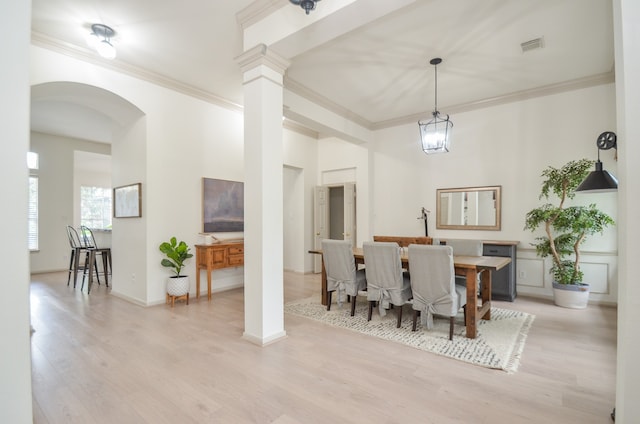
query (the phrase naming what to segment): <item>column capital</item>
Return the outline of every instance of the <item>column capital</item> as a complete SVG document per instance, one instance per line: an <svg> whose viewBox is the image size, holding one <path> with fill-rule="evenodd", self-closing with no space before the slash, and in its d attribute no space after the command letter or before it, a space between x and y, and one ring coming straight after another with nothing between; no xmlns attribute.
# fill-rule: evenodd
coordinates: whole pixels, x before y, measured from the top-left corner
<svg viewBox="0 0 640 424"><path fill-rule="evenodd" d="M285 71L290 65L290 61L281 56L270 49L264 44L259 44L243 53L235 58L243 73L262 65L266 66L277 72L281 75L284 75Z"/></svg>

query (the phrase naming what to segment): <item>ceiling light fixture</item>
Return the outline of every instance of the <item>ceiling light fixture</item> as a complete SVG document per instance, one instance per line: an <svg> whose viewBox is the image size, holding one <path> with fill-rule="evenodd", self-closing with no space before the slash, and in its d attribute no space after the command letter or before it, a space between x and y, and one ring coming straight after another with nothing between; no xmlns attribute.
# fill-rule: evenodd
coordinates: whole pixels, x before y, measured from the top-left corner
<svg viewBox="0 0 640 424"><path fill-rule="evenodd" d="M91 29L92 31L89 38L91 46L103 57L107 59L114 59L116 56L116 50L111 41L111 38L115 36L116 32L110 27L103 24L92 24Z"/></svg>
<svg viewBox="0 0 640 424"><path fill-rule="evenodd" d="M430 64L434 65L435 73L435 105L433 114L433 119L427 122L422 121L418 121L421 141L423 151L428 154L449 152L451 131L453 124L448 115L444 118L440 117L440 113L437 109L437 65L442 62L442 58L434 58L430 60Z"/></svg>
<svg viewBox="0 0 640 424"><path fill-rule="evenodd" d="M608 150L612 148L617 148L617 135L613 132L608 131L600 134L596 141L596 144L598 148L598 158L595 164L595 171L592 171L587 177L576 189L576 191L605 192L616 191L618 187L618 182L616 178L607 171L603 170L603 166L600 160L600 150Z"/></svg>
<svg viewBox="0 0 640 424"><path fill-rule="evenodd" d="M309 15L310 11L315 9L316 5L316 3L321 0L290 0L291 4L298 5L304 9L307 15Z"/></svg>

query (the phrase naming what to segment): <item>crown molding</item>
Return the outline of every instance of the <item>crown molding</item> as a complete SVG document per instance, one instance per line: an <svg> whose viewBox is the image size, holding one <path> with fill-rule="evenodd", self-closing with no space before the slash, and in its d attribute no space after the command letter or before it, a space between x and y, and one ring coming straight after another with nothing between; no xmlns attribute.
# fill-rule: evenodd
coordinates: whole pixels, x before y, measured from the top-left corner
<svg viewBox="0 0 640 424"><path fill-rule="evenodd" d="M320 134L316 131L309 129L309 128L289 119L285 119L283 122L283 128L288 130L293 131L311 138L318 139Z"/></svg>
<svg viewBox="0 0 640 424"><path fill-rule="evenodd" d="M284 87L294 93L330 111L363 127L367 129L371 129L373 124L361 116L338 104L325 97L303 85L285 75L284 82Z"/></svg>
<svg viewBox="0 0 640 424"><path fill-rule="evenodd" d="M90 50L32 31L31 36L32 44L108 69L126 74L149 82L233 111L242 112L243 106L206 91L142 68L128 64L118 59L112 60L103 59ZM454 105L444 108L448 114L460 113L524 100L539 97L551 95L615 82L615 72L613 68L609 72L499 96L462 104ZM285 75L284 80L284 87L289 90L328 110L365 128L372 131L413 123L430 115L429 111L419 113L377 122L372 122L301 84ZM257 4L261 4L265 7L277 7L288 0L260 0L248 7L250 8ZM318 133L305 127L299 126L289 128L317 139ZM277 59L274 63L282 65Z"/></svg>
<svg viewBox="0 0 640 424"><path fill-rule="evenodd" d="M481 109L519 101L561 93L615 82L615 73L612 71L587 77L577 79L548 85L494 97L467 103L438 108L446 111L449 115ZM431 112L425 111L425 112L373 123L370 130L378 130L403 125L416 122L428 116L431 116Z"/></svg>
<svg viewBox="0 0 640 424"><path fill-rule="evenodd" d="M255 1L245 8L239 11L236 15L236 19L241 28L244 30L248 27L256 23L288 4L290 0L258 0Z"/></svg>
<svg viewBox="0 0 640 424"><path fill-rule="evenodd" d="M50 37L32 30L31 37L32 44L46 49L51 50L88 63L144 80L157 85L204 101L228 109L239 112L243 112L243 106L235 103L209 92L181 82L158 73L153 72L127 63L117 59L111 60L103 59L95 54L91 49L84 48Z"/></svg>

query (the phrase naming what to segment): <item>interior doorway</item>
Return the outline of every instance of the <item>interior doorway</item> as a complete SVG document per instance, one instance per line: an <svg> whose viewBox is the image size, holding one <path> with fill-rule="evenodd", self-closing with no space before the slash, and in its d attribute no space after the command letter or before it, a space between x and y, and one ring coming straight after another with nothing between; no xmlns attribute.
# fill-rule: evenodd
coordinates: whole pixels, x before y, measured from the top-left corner
<svg viewBox="0 0 640 424"><path fill-rule="evenodd" d="M321 249L321 241L324 239L351 240L353 245L356 246L356 188L354 183L344 183L319 186L315 187L314 196L314 249ZM318 255L315 262L314 267L314 272L321 272L321 259Z"/></svg>

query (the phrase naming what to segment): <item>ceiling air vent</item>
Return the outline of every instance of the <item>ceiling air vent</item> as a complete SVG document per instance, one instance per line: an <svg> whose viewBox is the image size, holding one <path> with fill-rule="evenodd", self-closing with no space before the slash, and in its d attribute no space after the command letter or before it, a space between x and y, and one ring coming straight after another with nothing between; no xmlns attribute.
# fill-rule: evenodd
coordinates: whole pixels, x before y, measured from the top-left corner
<svg viewBox="0 0 640 424"><path fill-rule="evenodd" d="M544 46L544 37L540 37L521 43L522 52L525 53L529 51L541 48L545 47Z"/></svg>

